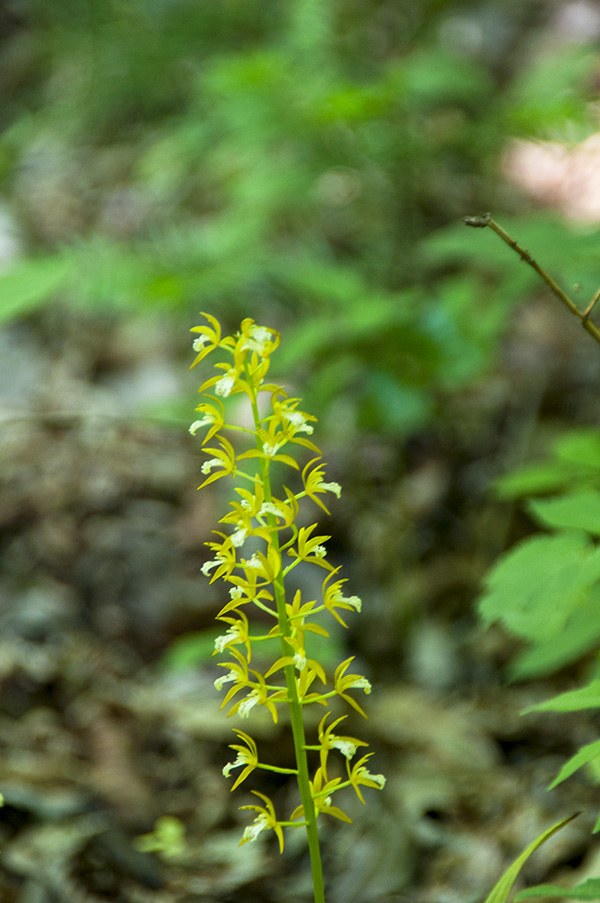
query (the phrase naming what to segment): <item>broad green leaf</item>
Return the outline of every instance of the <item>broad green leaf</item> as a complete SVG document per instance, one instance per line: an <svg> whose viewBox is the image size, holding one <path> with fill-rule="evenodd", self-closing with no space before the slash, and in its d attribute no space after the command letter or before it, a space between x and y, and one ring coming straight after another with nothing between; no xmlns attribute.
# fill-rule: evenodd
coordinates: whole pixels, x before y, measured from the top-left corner
<svg viewBox="0 0 600 903"><path fill-rule="evenodd" d="M600 584L595 584L590 590L586 601L574 610L560 633L544 642L537 640L529 648L518 654L508 667L510 678L514 680L520 680L547 675L579 659L585 654L600 645Z"/></svg>
<svg viewBox="0 0 600 903"><path fill-rule="evenodd" d="M214 641L220 632L219 628L209 630L192 632L180 636L169 646L162 659L161 664L167 671L178 672L195 668L210 661L214 651Z"/></svg>
<svg viewBox="0 0 600 903"><path fill-rule="evenodd" d="M600 756L600 740L585 745L563 765L554 781L550 784L548 789L551 789L569 777L577 770Z"/></svg>
<svg viewBox="0 0 600 903"><path fill-rule="evenodd" d="M72 271L72 262L62 257L54 256L21 261L0 276L0 324L20 315L30 312L48 302L66 283Z"/></svg>
<svg viewBox="0 0 600 903"><path fill-rule="evenodd" d="M504 499L568 489L598 483L600 464L600 431L596 429L580 429L571 431L557 438L553 444L552 453L548 459L519 467L494 481L498 497Z"/></svg>
<svg viewBox="0 0 600 903"><path fill-rule="evenodd" d="M600 536L600 492L592 490L574 492L557 498L528 501L527 508L532 511L538 521L543 525L556 528L583 530L596 536Z"/></svg>
<svg viewBox="0 0 600 903"><path fill-rule="evenodd" d="M546 701L527 708L523 712L523 714L540 711L572 712L592 708L600 708L600 679L596 679L586 686L575 690L566 692Z"/></svg>
<svg viewBox="0 0 600 903"><path fill-rule="evenodd" d="M569 432L556 440L554 444L554 452L559 459L574 464L596 469L600 469L600 431L588 428Z"/></svg>
<svg viewBox="0 0 600 903"><path fill-rule="evenodd" d="M573 888L569 889L561 888L555 885L549 884L538 885L534 887L528 888L518 893L515 898L515 901L535 897L559 897L577 900L590 901L600 900L600 878L591 878Z"/></svg>
<svg viewBox="0 0 600 903"><path fill-rule="evenodd" d="M544 832L526 848L509 868L505 872L486 899L485 903L506 903L509 897L515 882L522 867L529 857L550 837L578 815L578 812L562 820L549 829Z"/></svg>
<svg viewBox="0 0 600 903"><path fill-rule="evenodd" d="M567 533L554 536L536 536L526 540L501 558L488 575L486 588L479 602L480 613L485 622L501 621L510 631L524 638L545 641L557 635L564 627L570 615L585 599L586 592L594 581L594 576L588 576L587 561L594 550L584 534Z"/></svg>
<svg viewBox="0 0 600 903"><path fill-rule="evenodd" d="M499 499L512 499L524 496L554 491L569 487L572 482L571 471L564 462L551 460L521 467L494 481L495 493Z"/></svg>

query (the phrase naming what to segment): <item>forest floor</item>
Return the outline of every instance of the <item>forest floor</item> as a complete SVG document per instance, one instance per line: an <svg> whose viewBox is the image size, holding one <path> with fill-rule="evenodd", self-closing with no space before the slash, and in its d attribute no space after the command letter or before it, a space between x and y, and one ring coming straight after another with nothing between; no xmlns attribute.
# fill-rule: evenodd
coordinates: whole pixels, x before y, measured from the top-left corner
<svg viewBox="0 0 600 903"><path fill-rule="evenodd" d="M155 356L163 338L157 324L92 321L48 311L41 318L9 327L0 335L0 788L6 803L0 814L0 899L5 903L302 903L310 898L310 873L301 833L290 832L282 857L270 838L238 847L248 816L237 808L251 799L245 784L233 793L221 773L234 739L213 683L218 670L209 655L219 592L200 575L205 546L224 500L216 491L197 494L201 457L187 430L131 416L148 389L167 398L177 380L177 355ZM522 709L577 681L576 669L542 683L509 685L502 670L515 646L498 628L486 631L477 623L473 604L485 570L504 546L531 528L517 513L490 500L489 479L533 449L564 425L593 421L597 412L597 351L580 332L565 333L563 312L542 314L535 308L516 323L499 366L481 385L455 399L440 399L441 425L399 447L366 436L352 449L328 449L329 477L343 483L345 492L332 521L333 551L364 603L364 625L350 633L350 647L375 684L365 723L346 722L370 743L377 771L387 775L385 792L368 791L367 806L348 801L354 824L324 824L323 844L329 903L466 903L484 899L507 865L546 827L577 810L584 814L540 850L524 872L528 883L552 880L572 884L599 871L592 835L598 793L580 772L551 792L545 789L569 755L597 736L587 714L519 716ZM185 839L171 857L138 851L135 840L166 814L185 827ZM293 752L285 729L257 717L251 731L267 755L288 766ZM287 782L253 782L287 810L293 792ZM190 649L196 650L196 664L185 666Z"/></svg>

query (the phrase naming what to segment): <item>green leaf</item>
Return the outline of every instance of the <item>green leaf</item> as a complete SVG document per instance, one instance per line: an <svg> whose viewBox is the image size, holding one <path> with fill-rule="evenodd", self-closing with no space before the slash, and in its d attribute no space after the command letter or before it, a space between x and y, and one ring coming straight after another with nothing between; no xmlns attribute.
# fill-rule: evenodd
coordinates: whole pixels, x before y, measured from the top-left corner
<svg viewBox="0 0 600 903"><path fill-rule="evenodd" d="M520 855L505 872L486 899L485 903L506 903L509 897L515 882L522 867L527 860L545 841L569 822L577 816L578 812L562 820L549 829L544 832L523 851Z"/></svg>
<svg viewBox="0 0 600 903"><path fill-rule="evenodd" d="M588 563L595 550L584 534L567 533L556 536L537 536L527 539L500 559L487 576L486 588L479 602L479 611L485 622L502 621L511 632L528 639L546 641L559 634L571 614L585 599L586 593L597 577L598 568ZM600 558L593 563L600 565Z"/></svg>
<svg viewBox="0 0 600 903"><path fill-rule="evenodd" d="M20 315L31 312L51 299L67 281L72 269L72 262L62 257L53 256L22 261L0 276L0 296L2 300L0 307L0 325Z"/></svg>
<svg viewBox="0 0 600 903"><path fill-rule="evenodd" d="M579 659L585 654L598 646L600 639L600 587L597 583L590 590L588 599L574 610L560 633L544 642L536 640L531 647L518 654L514 661L509 665L508 672L512 680L520 680L547 675Z"/></svg>
<svg viewBox="0 0 600 903"><path fill-rule="evenodd" d="M572 481L570 469L562 462L553 460L529 465L521 467L494 481L494 486L497 497L504 500L517 498L530 494L538 494L568 488Z"/></svg>
<svg viewBox="0 0 600 903"><path fill-rule="evenodd" d="M571 712L592 708L600 708L600 679L596 679L586 686L575 690L564 693L542 703L526 708L522 714L540 711Z"/></svg>
<svg viewBox="0 0 600 903"><path fill-rule="evenodd" d="M600 756L600 740L585 745L563 765L554 781L550 784L548 789L551 789L569 777L577 770Z"/></svg>
<svg viewBox="0 0 600 903"><path fill-rule="evenodd" d="M366 432L370 432L376 429L379 422L388 433L409 434L423 428L431 417L433 404L430 393L416 386L404 385L391 375L371 367L365 374L358 412L360 428Z"/></svg>
<svg viewBox="0 0 600 903"><path fill-rule="evenodd" d="M600 469L600 432L596 429L582 429L572 431L557 439L554 445L554 452L558 458L571 464L582 465L589 468Z"/></svg>
<svg viewBox="0 0 600 903"><path fill-rule="evenodd" d="M220 631L218 627L214 629L194 632L181 635L168 647L162 659L161 664L168 672L180 672L195 668L210 661L214 651L214 642Z"/></svg>
<svg viewBox="0 0 600 903"><path fill-rule="evenodd" d="M559 55L552 53L541 54L521 69L511 85L511 102L507 109L508 131L512 134L525 135L529 137L552 137L571 120L581 122L585 115L577 87L583 84L594 64L586 44L576 46L572 45Z"/></svg>
<svg viewBox="0 0 600 903"><path fill-rule="evenodd" d="M525 889L516 895L515 901L519 901L523 899L542 896L545 897L557 897L587 901L591 901L600 900L600 878L591 878L573 888L569 889L562 888L551 884L545 884Z"/></svg>
<svg viewBox="0 0 600 903"><path fill-rule="evenodd" d="M560 490L579 488L590 485L597 485L600 467L600 431L588 428L571 431L557 438L553 444L551 457L544 461L524 465L499 478L495 482L496 492L499 498L508 499Z"/></svg>
<svg viewBox="0 0 600 903"><path fill-rule="evenodd" d="M158 818L152 832L134 838L134 848L143 853L156 852L168 859L175 859L183 855L186 850L185 827L179 819L173 816L166 815Z"/></svg>
<svg viewBox="0 0 600 903"><path fill-rule="evenodd" d="M556 498L528 501L527 507L541 524L549 527L583 530L596 536L600 536L600 492L590 490L576 492Z"/></svg>

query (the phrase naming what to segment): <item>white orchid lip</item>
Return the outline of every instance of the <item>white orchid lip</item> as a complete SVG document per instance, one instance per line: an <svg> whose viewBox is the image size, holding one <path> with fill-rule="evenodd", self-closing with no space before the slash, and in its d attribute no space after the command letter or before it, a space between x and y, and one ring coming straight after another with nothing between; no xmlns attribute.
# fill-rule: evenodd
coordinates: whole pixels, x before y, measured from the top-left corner
<svg viewBox="0 0 600 903"><path fill-rule="evenodd" d="M306 668L307 664L306 656L302 653L298 653L293 656L294 667L295 666L297 670L302 671Z"/></svg>
<svg viewBox="0 0 600 903"><path fill-rule="evenodd" d="M269 826L267 817L261 813L255 819L252 824L245 828L243 835L243 841L248 841L252 842L256 840L260 833Z"/></svg>
<svg viewBox="0 0 600 903"><path fill-rule="evenodd" d="M215 385L215 393L220 396L225 397L229 396L235 384L238 375L234 369L230 369Z"/></svg>
<svg viewBox="0 0 600 903"><path fill-rule="evenodd" d="M213 467L224 466L222 460L218 458L212 458L202 464L201 469L202 474L207 475L209 474Z"/></svg>
<svg viewBox="0 0 600 903"><path fill-rule="evenodd" d="M225 777L229 777L231 771L235 768L247 765L250 761L248 757L243 755L242 753L238 752L237 756L234 762L227 763L223 768L222 772Z"/></svg>
<svg viewBox="0 0 600 903"><path fill-rule="evenodd" d="M253 324L250 328L250 335L241 346L243 350L248 350L255 351L260 354L264 354L266 350L267 345L271 343L273 339L273 333L266 328Z"/></svg>
<svg viewBox="0 0 600 903"><path fill-rule="evenodd" d="M259 703L260 699L258 692L254 690L239 704L238 713L241 718L245 718L249 717L250 711Z"/></svg>
<svg viewBox="0 0 600 903"><path fill-rule="evenodd" d="M281 447L281 443L270 444L265 442L263 445L263 450L264 454L268 457L274 457L277 453L280 447Z"/></svg>
<svg viewBox="0 0 600 903"><path fill-rule="evenodd" d="M193 435L201 428L207 425L212 422L212 421L205 417L200 420L196 420L190 425L189 430L190 434Z"/></svg>
<svg viewBox="0 0 600 903"><path fill-rule="evenodd" d="M330 746L339 750L347 759L351 759L356 754L357 748L355 744L349 741L344 740L335 736L330 738Z"/></svg>
<svg viewBox="0 0 600 903"><path fill-rule="evenodd" d="M243 545L246 538L248 534L248 528L240 528L232 534L231 539L232 544L235 548L239 548Z"/></svg>
<svg viewBox="0 0 600 903"><path fill-rule="evenodd" d="M339 500L341 493L341 487L339 483L335 482L322 482L318 484L318 489L332 492L336 495Z"/></svg>
<svg viewBox="0 0 600 903"><path fill-rule="evenodd" d="M207 335L200 335L193 340L192 346L193 350L198 352L202 351L204 347L210 340Z"/></svg>
<svg viewBox="0 0 600 903"><path fill-rule="evenodd" d="M238 679L238 675L233 671L229 671L227 674L223 675L215 680L214 683L215 688L220 691L225 684L234 681Z"/></svg>
<svg viewBox="0 0 600 903"><path fill-rule="evenodd" d="M290 410L283 410L283 415L293 427L296 432L305 432L310 436L314 431L313 426L308 423L305 415L298 411Z"/></svg>
<svg viewBox="0 0 600 903"><path fill-rule="evenodd" d="M371 694L372 686L368 679L364 677L358 677L351 685L351 687L357 689L362 689L366 695Z"/></svg>
<svg viewBox="0 0 600 903"><path fill-rule="evenodd" d="M220 653L231 643L238 643L242 641L239 627L234 625L227 630L226 633L215 638L214 645L215 652Z"/></svg>
<svg viewBox="0 0 600 903"><path fill-rule="evenodd" d="M225 558L217 556L215 560L205 562L200 569L202 574L205 576L209 576L212 569L221 565L225 563Z"/></svg>
<svg viewBox="0 0 600 903"><path fill-rule="evenodd" d="M271 502L264 502L260 508L259 515L270 514L282 518L284 517L284 515L277 505Z"/></svg>

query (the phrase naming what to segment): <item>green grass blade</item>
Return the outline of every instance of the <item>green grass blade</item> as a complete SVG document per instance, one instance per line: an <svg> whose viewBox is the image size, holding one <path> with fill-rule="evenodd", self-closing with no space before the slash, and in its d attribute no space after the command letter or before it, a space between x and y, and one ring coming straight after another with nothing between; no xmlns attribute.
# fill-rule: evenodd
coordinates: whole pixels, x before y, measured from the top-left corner
<svg viewBox="0 0 600 903"><path fill-rule="evenodd" d="M578 815L580 813L574 813L556 824L552 827L544 832L526 848L505 872L487 897L485 903L506 903L509 897L519 873L524 864L527 860L544 842Z"/></svg>

